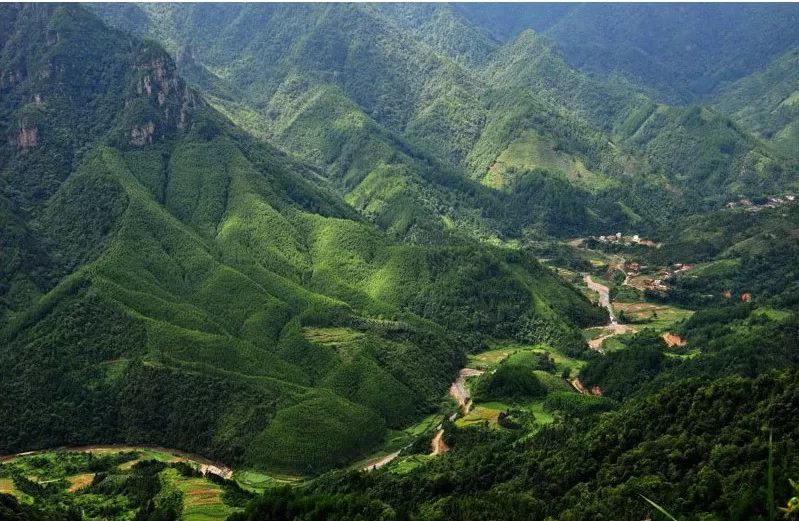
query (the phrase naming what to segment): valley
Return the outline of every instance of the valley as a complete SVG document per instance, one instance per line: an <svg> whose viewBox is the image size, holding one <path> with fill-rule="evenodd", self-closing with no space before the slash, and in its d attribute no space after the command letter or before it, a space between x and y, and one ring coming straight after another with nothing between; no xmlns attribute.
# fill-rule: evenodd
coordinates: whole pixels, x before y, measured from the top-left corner
<svg viewBox="0 0 799 521"><path fill-rule="evenodd" d="M350 521L621 520L777 521L798 516L799 435L799 175L796 55L799 44L799 10L791 4L183 4L2 4L0 17L0 519L18 521Z"/></svg>

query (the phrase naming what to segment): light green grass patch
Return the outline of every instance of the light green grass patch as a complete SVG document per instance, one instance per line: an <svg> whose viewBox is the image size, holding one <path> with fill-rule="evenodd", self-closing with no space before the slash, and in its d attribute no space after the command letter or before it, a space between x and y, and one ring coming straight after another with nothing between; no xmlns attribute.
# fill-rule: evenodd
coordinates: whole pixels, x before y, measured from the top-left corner
<svg viewBox="0 0 799 521"><path fill-rule="evenodd" d="M363 338L364 334L349 328L341 327L328 327L324 328L314 327L304 327L303 334L308 341L325 346L337 347L351 344Z"/></svg>
<svg viewBox="0 0 799 521"><path fill-rule="evenodd" d="M497 158L494 164L488 171L483 181L486 185L499 189L507 187L514 180L508 176L508 170L512 168L520 170L532 170L539 167L558 171L571 183L591 189L611 188L616 182L600 174L590 171L581 160L555 149L554 144L533 131L527 131L522 136L511 143Z"/></svg>
<svg viewBox="0 0 799 521"><path fill-rule="evenodd" d="M564 355L556 349L547 347L536 347L532 349L535 352L547 352L554 361L556 366L556 372L559 373L566 369L570 370L571 374L575 374L577 372L584 366L586 362L582 360L578 360Z"/></svg>
<svg viewBox="0 0 799 521"><path fill-rule="evenodd" d="M690 276L703 276L714 277L725 276L732 273L739 268L741 262L737 259L722 259L697 265L689 272Z"/></svg>
<svg viewBox="0 0 799 521"><path fill-rule="evenodd" d="M468 363L469 367L486 370L494 367L507 358L517 352L540 352L549 351L551 354L553 351L547 347L542 345L531 346L512 342L504 342L502 343L496 343L492 345L492 349L469 356Z"/></svg>
<svg viewBox="0 0 799 521"><path fill-rule="evenodd" d="M764 308L757 308L752 314L755 316L765 317L766 318L773 321L780 321L788 319L792 316L791 312L777 309L773 308Z"/></svg>
<svg viewBox="0 0 799 521"><path fill-rule="evenodd" d="M406 474L419 467L425 464L431 460L431 455L426 455L416 454L414 455L404 456L395 460L389 468L391 473L396 474Z"/></svg>
<svg viewBox="0 0 799 521"><path fill-rule="evenodd" d="M539 425L545 425L550 424L554 422L554 417L548 411L544 410L543 403L541 400L532 404L529 409L535 417L536 421Z"/></svg>
<svg viewBox="0 0 799 521"><path fill-rule="evenodd" d="M510 407L506 404L502 404L498 402L489 402L476 405L468 414L461 418L458 418L455 422L455 427L466 427L478 425L486 425L496 427L499 414Z"/></svg>
<svg viewBox="0 0 799 521"><path fill-rule="evenodd" d="M164 479L176 487L183 495L183 510L182 519L189 521L213 521L224 520L237 509L224 504L222 498L222 490L220 486L202 477L192 478L183 477L174 469L166 469L163 474Z"/></svg>
<svg viewBox="0 0 799 521"><path fill-rule="evenodd" d="M286 474L277 474L273 473L267 474L251 469L235 470L232 478L244 489L256 493L260 493L269 488L278 487L290 484L296 484L302 481L302 477Z"/></svg>
<svg viewBox="0 0 799 521"><path fill-rule="evenodd" d="M614 302L613 307L617 314L623 312L627 319L644 327L650 328L660 332L672 329L680 322L689 318L694 311L681 308L675 306L645 302L629 303L620 303Z"/></svg>

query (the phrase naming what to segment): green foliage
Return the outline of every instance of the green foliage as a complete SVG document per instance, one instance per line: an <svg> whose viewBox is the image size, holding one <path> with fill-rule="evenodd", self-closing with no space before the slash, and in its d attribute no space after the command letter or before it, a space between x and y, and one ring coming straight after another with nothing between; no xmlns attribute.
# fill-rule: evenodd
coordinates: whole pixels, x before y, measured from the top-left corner
<svg viewBox="0 0 799 521"><path fill-rule="evenodd" d="M11 476L14 482L13 496L2 496L0 510L5 519L45 519L68 520L91 519L164 521L199 517L206 519L222 520L252 498L252 494L242 490L237 483L212 474L202 475L196 462L179 461L171 464L174 455L147 450L82 452L64 450L17 457L0 465L0 477Z"/></svg>
<svg viewBox="0 0 799 521"><path fill-rule="evenodd" d="M796 89L797 60L799 59L799 51L792 49L775 58L765 67L741 79L734 84L721 96L716 105L718 109L733 116L741 125L762 137L770 140L787 154L795 154L798 134L796 132L799 107Z"/></svg>
<svg viewBox="0 0 799 521"><path fill-rule="evenodd" d="M598 13L597 38L603 40L610 13L624 14L637 42L649 7L519 7L519 20L486 16L487 27L502 19L515 33L534 22L567 42L565 56L546 38L526 30L504 45L479 28L476 13L493 7L190 5L95 6L118 25L159 40L178 57L177 65L158 44L109 29L82 6L15 6L0 10L0 248L0 452L86 443L131 442L175 446L248 467L312 474L350 463L423 414L432 414L468 352L478 351L489 338L535 344L587 361L579 376L610 399L572 393L548 356L517 352L475 382L476 399L538 400L533 411L503 413L501 423L521 432L445 429L451 453L401 473L331 474L301 490L271 491L238 518L422 519L563 518L642 519L640 494L704 519L756 519L769 510L751 498L762 497L763 421L774 426L783 459L774 464L777 485L794 458L792 415L773 412L795 409L795 373L758 375L797 364L795 208L704 213L742 195L764 197L795 188L796 161L711 109L660 105L624 79L587 76L572 66L591 54L575 41L587 13ZM704 262L676 280L667 296L695 307L716 306L723 290L755 293L755 304L704 309L680 326L690 348L667 350L650 331L620 340L623 348L604 356L588 353L580 328L607 323L607 313L535 260L533 244L554 236L606 234L610 229L664 237L663 249L631 251L654 263ZM126 473L97 461L91 490L63 500L64 477L43 462L40 471L53 474L51 483L15 474L13 486L34 501L33 509L0 495L0 515L65 519L77 516L173 519L185 512L184 489L202 477L161 463L139 463ZM791 31L763 31L762 10L745 7L732 18L752 45L732 47L715 17L708 29L723 45L701 45L690 68L673 79L674 97L714 92L786 50ZM737 87L734 101L756 98L766 82L775 86L751 112L734 114L747 126L775 130L774 143L791 144L790 53ZM658 88L684 50L684 31L650 54L665 57L656 72L633 50L605 41L595 71L623 70ZM230 504L243 505L249 496L235 485L216 483ZM658 37L675 22L693 16L682 11L658 26ZM554 426L540 428L542 408L556 413ZM178 76L178 68L207 96L208 102ZM781 7L779 24L791 23L793 10ZM588 271L584 257L568 265ZM612 296L640 300L626 289ZM527 9L544 9L536 22Z"/></svg>
<svg viewBox="0 0 799 521"><path fill-rule="evenodd" d="M5 451L84 443L135 442L174 446L230 462L297 472L316 472L351 461L382 440L386 425L399 429L433 408L462 362L464 350L477 348L486 334L509 338L534 335L527 326L534 317L538 330L577 335L576 326L604 319L582 296L523 253L451 235L427 197L430 189L441 197L452 187L471 201L488 201L489 212L500 207L485 190L411 151L393 131L406 123L419 141L438 132L441 119L473 117L445 94L408 121L403 108L371 91L376 78L388 75L388 60L331 88L287 76L279 81L271 109L283 129L284 143L328 144L318 162L339 172L339 180L382 199L394 190L396 203L374 208L372 198L355 205L386 226L387 234L364 220L318 172L234 127L178 78L175 65L161 47L107 29L84 8L27 6L21 10L3 10L3 61L16 76L4 84L2 108L18 116L0 156L3 177L0 216L11 232L2 239L15 253L2 265L2 392L0 446ZM338 347L306 337L304 327L352 327L361 340ZM310 129L320 130L343 93L359 103L335 110L340 137L311 139ZM316 40L341 35L341 13L334 10L319 18ZM364 37L381 38L381 25L358 6L350 9L364 25ZM59 71L64 59L64 90L86 105L78 108L39 71ZM288 112L309 95L320 103L301 119ZM307 42L296 42L297 63L318 64ZM19 143L15 131L38 127L39 142ZM438 63L441 82L457 83L458 70ZM404 90L401 102L425 103L414 90ZM420 244L401 243L391 236L418 234ZM373 151L362 162L354 141ZM374 120L357 111L368 103ZM445 154L464 154L462 142ZM42 94L43 105L28 102L34 94ZM445 148L459 140L442 139L436 146ZM475 280L496 291L475 290Z"/></svg>
<svg viewBox="0 0 799 521"><path fill-rule="evenodd" d="M245 512L235 514L229 517L229 521L252 521L281 520L285 519L304 520L325 519L342 521L347 520L377 520L386 521L396 519L395 512L389 507L377 501L370 501L357 496L343 495L317 495L310 497L306 496L294 489L286 487L267 492L248 506Z"/></svg>
<svg viewBox="0 0 799 521"><path fill-rule="evenodd" d="M606 355L593 357L580 371L580 379L583 384L589 387L597 385L602 389L603 395L617 400L625 398L636 392L644 384L653 378L661 371L665 358L663 351L664 347L662 339L654 332L646 330L632 338L623 349L611 352Z"/></svg>
<svg viewBox="0 0 799 521"><path fill-rule="evenodd" d="M545 410L553 412L559 412L568 417L583 417L602 412L612 410L616 408L616 402L611 399L598 396L584 395L573 392L560 391L548 393L544 402L544 406Z"/></svg>
<svg viewBox="0 0 799 521"><path fill-rule="evenodd" d="M621 73L641 87L658 91L660 97L684 103L695 102L724 91L736 80L761 68L771 59L796 43L796 35L790 30L799 18L797 10L789 6L777 10L756 6L696 5L677 11L650 5L573 5L543 29L559 46L569 61L587 72L608 75ZM546 10L529 7L518 16L522 18L540 15L537 11Z"/></svg>
<svg viewBox="0 0 799 521"><path fill-rule="evenodd" d="M313 472L346 462L354 456L360 455L382 439L385 426L379 416L364 407L349 403L332 395L322 394L316 398L310 399L279 411L269 426L254 439L247 456L252 461L260 461L276 468L287 469L301 469L307 472Z"/></svg>
<svg viewBox="0 0 799 521"><path fill-rule="evenodd" d="M486 373L476 380L473 387L475 399L481 401L504 400L527 400L544 396L556 386L546 377L550 374L539 370L543 368L552 369L551 363L546 356L538 353L521 352L510 356L501 362L494 371Z"/></svg>
<svg viewBox="0 0 799 521"><path fill-rule="evenodd" d="M306 495L306 502L332 494L384 503L398 512L443 519L447 513L456 512L464 519L483 519L497 516L497 508L502 508L502 519L587 519L597 515L631 521L644 518L652 508L640 496L655 498L678 518L697 517L705 519L766 519L769 507L763 499L770 442L764 423L774 428L774 456L775 498L787 498L791 492L786 476L791 476L797 463L794 449L795 421L783 411L795 409L797 397L795 370L766 375L757 379L727 378L708 383L698 379L689 379L633 399L614 411L544 428L531 437L505 430L463 429L453 433L451 453L403 474L386 472L328 475L314 483Z"/></svg>

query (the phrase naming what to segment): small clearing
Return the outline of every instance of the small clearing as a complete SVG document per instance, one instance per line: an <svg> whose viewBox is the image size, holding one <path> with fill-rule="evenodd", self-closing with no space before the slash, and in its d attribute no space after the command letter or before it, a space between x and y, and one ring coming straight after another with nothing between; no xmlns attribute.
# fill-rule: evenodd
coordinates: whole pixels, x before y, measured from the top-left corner
<svg viewBox="0 0 799 521"><path fill-rule="evenodd" d="M0 493L11 494L15 493L15 488L11 479L7 478L0 478Z"/></svg>
<svg viewBox="0 0 799 521"><path fill-rule="evenodd" d="M608 338L622 334L636 332L636 328L630 325L614 323L610 325L597 328L589 328L589 330L597 330L602 331L600 335L593 338L588 341L588 347L601 353L605 353L602 347L603 342Z"/></svg>
<svg viewBox="0 0 799 521"><path fill-rule="evenodd" d="M70 483L70 487L68 488L68 492L74 492L91 484L94 478L95 474L93 473L87 473L71 476L68 479Z"/></svg>

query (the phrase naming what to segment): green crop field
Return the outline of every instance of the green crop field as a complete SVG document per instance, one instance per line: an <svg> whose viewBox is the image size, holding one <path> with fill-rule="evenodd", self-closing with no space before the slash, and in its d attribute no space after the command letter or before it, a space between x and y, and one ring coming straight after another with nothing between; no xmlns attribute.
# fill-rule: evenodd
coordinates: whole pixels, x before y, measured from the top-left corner
<svg viewBox="0 0 799 521"><path fill-rule="evenodd" d="M48 451L14 457L0 464L0 484L2 492L14 494L23 503L30 504L57 499L63 504L71 505L82 510L87 519L130 519L140 510L148 511L157 510L174 512L182 519L193 521L223 521L232 513L241 509L242 502L251 497L241 490L236 481L220 480L215 481L199 473L200 464L190 456L178 455L163 450L133 447L93 447L85 449Z"/></svg>

